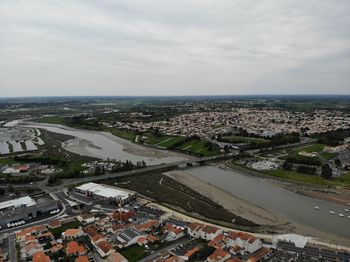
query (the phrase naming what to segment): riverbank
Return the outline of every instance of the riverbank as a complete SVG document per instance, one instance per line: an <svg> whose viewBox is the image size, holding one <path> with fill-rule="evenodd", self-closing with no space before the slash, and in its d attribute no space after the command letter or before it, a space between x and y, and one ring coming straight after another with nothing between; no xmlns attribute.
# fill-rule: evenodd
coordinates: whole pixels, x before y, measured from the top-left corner
<svg viewBox="0 0 350 262"><path fill-rule="evenodd" d="M68 151L78 154L103 159L109 158L124 161L129 160L133 162L141 161L145 161L147 165L154 165L182 161L190 158L189 156L175 152L170 152L170 151L151 148L136 144L122 138L114 136L114 135L108 132L98 131L82 130L60 125L52 124L47 124L28 122L24 122L20 124L27 127L34 127L44 129L52 132L74 136L72 137L76 137L66 142L61 146Z"/></svg>
<svg viewBox="0 0 350 262"><path fill-rule="evenodd" d="M345 188L341 187L316 185L305 183L298 182L294 181L290 181L280 178L271 176L247 169L237 165L231 164L233 163L228 161L220 167L222 168L236 172L246 175L260 178L269 180L269 182L273 183L286 189L302 195L324 200L339 204L346 205L350 204L350 189Z"/></svg>
<svg viewBox="0 0 350 262"><path fill-rule="evenodd" d="M327 242L332 243L350 245L350 239L349 239L332 234L326 233L311 227L302 225L276 214L238 197L212 184L202 180L187 171L181 171L177 170L168 172L166 174L177 181L192 188L192 189L216 202L225 208L240 216L253 222L261 225L266 228L271 228L271 232L286 233L295 233L312 237L321 240L327 240Z"/></svg>

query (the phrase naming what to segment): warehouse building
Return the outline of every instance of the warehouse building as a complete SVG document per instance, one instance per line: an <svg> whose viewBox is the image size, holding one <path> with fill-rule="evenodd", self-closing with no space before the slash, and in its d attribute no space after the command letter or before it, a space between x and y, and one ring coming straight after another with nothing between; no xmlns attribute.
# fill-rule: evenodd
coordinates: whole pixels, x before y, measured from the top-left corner
<svg viewBox="0 0 350 262"><path fill-rule="evenodd" d="M35 200L28 196L19 198L3 202L0 203L0 230L3 229L15 227L26 223L32 220L37 219L42 216L53 215L52 211L55 211L55 213L59 213L60 207L57 202L53 200L49 200L38 204Z"/></svg>
<svg viewBox="0 0 350 262"><path fill-rule="evenodd" d="M121 190L111 186L93 183L94 182L90 182L77 187L76 188L76 192L95 199L99 200L112 201L122 205L130 202L131 201L136 199L136 193L129 191Z"/></svg>

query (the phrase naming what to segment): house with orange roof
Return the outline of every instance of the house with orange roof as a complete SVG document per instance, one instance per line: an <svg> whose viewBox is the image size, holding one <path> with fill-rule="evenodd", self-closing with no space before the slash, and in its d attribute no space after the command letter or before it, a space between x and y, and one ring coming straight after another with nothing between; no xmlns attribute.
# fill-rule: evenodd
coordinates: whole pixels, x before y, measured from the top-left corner
<svg viewBox="0 0 350 262"><path fill-rule="evenodd" d="M52 246L50 250L51 253L55 253L63 249L64 246L61 244L56 244Z"/></svg>
<svg viewBox="0 0 350 262"><path fill-rule="evenodd" d="M113 252L113 253L109 255L108 260L108 262L128 262L128 260L122 255L118 252Z"/></svg>
<svg viewBox="0 0 350 262"><path fill-rule="evenodd" d="M247 260L247 262L257 262L262 260L260 259L262 259L272 252L271 249L265 248L261 248L261 249L252 254Z"/></svg>
<svg viewBox="0 0 350 262"><path fill-rule="evenodd" d="M84 236L84 231L81 229L69 229L65 230L62 234L62 239L66 240L70 240L78 238Z"/></svg>
<svg viewBox="0 0 350 262"><path fill-rule="evenodd" d="M166 241L174 241L184 236L184 231L181 227L177 227L171 226L172 227L167 227L165 231L166 232L168 233L166 237Z"/></svg>
<svg viewBox="0 0 350 262"><path fill-rule="evenodd" d="M155 236L150 234L148 235L147 236L148 241L152 242L153 243L159 241L159 239Z"/></svg>
<svg viewBox="0 0 350 262"><path fill-rule="evenodd" d="M226 246L226 242L224 240L224 236L225 238L224 234L220 234L218 235L212 240L208 243L208 245L216 248L220 248L222 249Z"/></svg>
<svg viewBox="0 0 350 262"><path fill-rule="evenodd" d="M75 259L75 262L89 262L89 260L88 256L84 255L85 256L80 256Z"/></svg>
<svg viewBox="0 0 350 262"><path fill-rule="evenodd" d="M114 252L114 250L112 246L108 241L104 240L99 242L95 245L97 251L100 255L103 258L108 256Z"/></svg>
<svg viewBox="0 0 350 262"><path fill-rule="evenodd" d="M187 261L188 260L194 256L199 250L196 243L194 242L190 242L182 245L179 245L169 250L169 253L174 256L180 257L182 259Z"/></svg>
<svg viewBox="0 0 350 262"><path fill-rule="evenodd" d="M33 262L51 262L51 261L50 257L46 255L43 251L39 251L39 252L34 253L32 259Z"/></svg>
<svg viewBox="0 0 350 262"><path fill-rule="evenodd" d="M146 232L151 231L152 229L157 227L160 223L158 220L153 219L151 220L150 220L146 222L135 226L136 230Z"/></svg>
<svg viewBox="0 0 350 262"><path fill-rule="evenodd" d="M40 244L39 244L37 240L33 241L30 241L24 244L24 245L21 250L21 257L24 258L28 258L32 257L35 253L42 251L44 251L43 246Z"/></svg>
<svg viewBox="0 0 350 262"><path fill-rule="evenodd" d="M220 234L222 234L222 230L217 227L212 226L208 225L205 225L197 223L191 223L188 227L188 233L191 237L205 239L203 240L210 241L214 239L214 238Z"/></svg>
<svg viewBox="0 0 350 262"><path fill-rule="evenodd" d="M87 253L84 246L75 241L72 241L68 243L66 249L66 253L68 256L72 255L76 255L81 256Z"/></svg>
<svg viewBox="0 0 350 262"><path fill-rule="evenodd" d="M61 227L61 221L57 219L58 220L53 220L48 223L48 228L52 229L56 228Z"/></svg>
<svg viewBox="0 0 350 262"><path fill-rule="evenodd" d="M197 238L201 238L201 230L204 226L205 225L201 224L194 222L196 223L191 223L188 227L188 234L192 237Z"/></svg>
<svg viewBox="0 0 350 262"><path fill-rule="evenodd" d="M184 262L186 261L182 258L177 256L173 256L165 260L165 262Z"/></svg>
<svg viewBox="0 0 350 262"><path fill-rule="evenodd" d="M227 261L230 257L231 259L231 254L228 252L222 249L217 249L209 256L208 257L206 261L209 262L222 262Z"/></svg>
<svg viewBox="0 0 350 262"><path fill-rule="evenodd" d="M129 220L131 218L135 216L137 214L134 211L121 209L122 210L115 210L117 211L113 212L112 217L114 220L125 222Z"/></svg>
<svg viewBox="0 0 350 262"><path fill-rule="evenodd" d="M261 240L256 238L252 235L248 233L242 232L229 232L226 237L225 239L227 244L227 247L234 247L238 246L243 250L249 253L253 253L261 248L262 246Z"/></svg>
<svg viewBox="0 0 350 262"><path fill-rule="evenodd" d="M147 244L148 242L148 240L146 236L143 236L139 238L136 243L141 246L143 246Z"/></svg>

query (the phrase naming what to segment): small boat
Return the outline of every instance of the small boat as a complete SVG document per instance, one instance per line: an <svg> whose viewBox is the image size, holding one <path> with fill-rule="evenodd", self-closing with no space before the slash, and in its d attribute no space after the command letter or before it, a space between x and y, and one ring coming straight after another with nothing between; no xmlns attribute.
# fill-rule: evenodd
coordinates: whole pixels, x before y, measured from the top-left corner
<svg viewBox="0 0 350 262"><path fill-rule="evenodd" d="M349 209L345 209L344 208L345 212L349 212Z"/></svg>
<svg viewBox="0 0 350 262"><path fill-rule="evenodd" d="M330 214L334 215L336 213L333 211L329 211Z"/></svg>
<svg viewBox="0 0 350 262"><path fill-rule="evenodd" d="M338 216L340 217L344 217L344 214L340 213L339 214Z"/></svg>
<svg viewBox="0 0 350 262"><path fill-rule="evenodd" d="M314 209L318 210L321 209L317 206L315 206Z"/></svg>

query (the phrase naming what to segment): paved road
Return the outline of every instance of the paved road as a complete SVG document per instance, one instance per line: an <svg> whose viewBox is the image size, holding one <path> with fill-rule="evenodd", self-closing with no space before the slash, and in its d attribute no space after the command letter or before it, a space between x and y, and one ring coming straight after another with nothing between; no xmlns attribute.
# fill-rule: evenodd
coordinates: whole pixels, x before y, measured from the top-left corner
<svg viewBox="0 0 350 262"><path fill-rule="evenodd" d="M181 240L176 241L176 243L170 245L162 249L158 250L154 253L148 256L141 260L139 260L139 262L143 262L152 261L159 256L161 252L167 251L181 244L184 244L191 240L186 237L185 237Z"/></svg>
<svg viewBox="0 0 350 262"><path fill-rule="evenodd" d="M17 260L17 253L16 246L15 235L16 234L12 233L8 235L8 255L9 261L13 261L16 262Z"/></svg>

